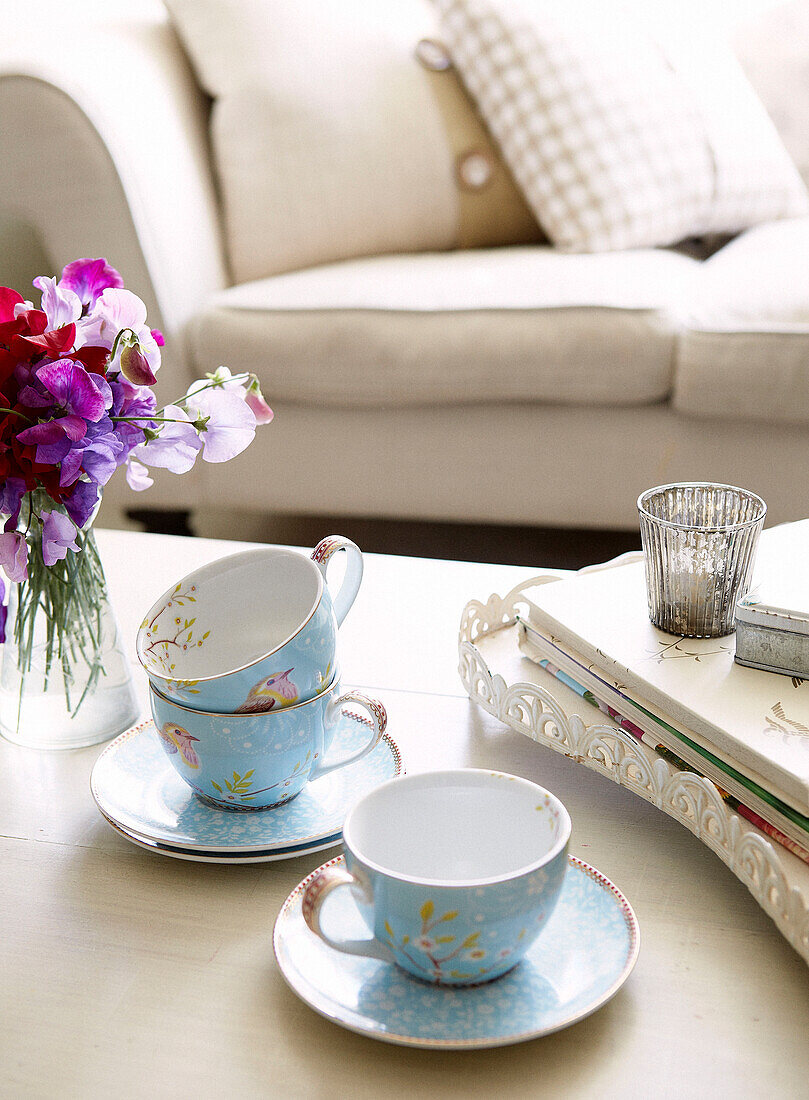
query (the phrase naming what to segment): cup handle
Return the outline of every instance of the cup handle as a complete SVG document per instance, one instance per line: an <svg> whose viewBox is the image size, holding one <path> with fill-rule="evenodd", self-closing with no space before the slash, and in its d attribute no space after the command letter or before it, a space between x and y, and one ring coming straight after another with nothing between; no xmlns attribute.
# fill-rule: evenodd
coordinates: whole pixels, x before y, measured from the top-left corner
<svg viewBox="0 0 809 1100"><path fill-rule="evenodd" d="M325 538L318 543L311 556L326 581L328 564L333 555L340 550L345 550L347 554L347 563L345 575L340 590L333 598L333 604L337 625L341 625L356 598L363 577L363 556L357 545L347 538L332 535Z"/></svg>
<svg viewBox="0 0 809 1100"><path fill-rule="evenodd" d="M328 935L321 926L320 917L322 907L329 894L336 889L346 886L356 886L366 894L364 886L359 880L342 867L327 865L318 871L305 889L302 901L302 915L309 929L332 949L352 955L374 958L387 962L394 962L393 953L384 945L372 938L356 940L341 939L337 940Z"/></svg>
<svg viewBox="0 0 809 1100"><path fill-rule="evenodd" d="M309 776L309 782L339 768L357 761L369 753L376 745L382 736L387 726L387 716L385 708L380 701L371 698L359 692L347 692L329 704L330 708L341 708L345 703L352 702L364 708L369 714L372 725L369 740L362 747L335 761L330 762L326 759L313 769Z"/></svg>

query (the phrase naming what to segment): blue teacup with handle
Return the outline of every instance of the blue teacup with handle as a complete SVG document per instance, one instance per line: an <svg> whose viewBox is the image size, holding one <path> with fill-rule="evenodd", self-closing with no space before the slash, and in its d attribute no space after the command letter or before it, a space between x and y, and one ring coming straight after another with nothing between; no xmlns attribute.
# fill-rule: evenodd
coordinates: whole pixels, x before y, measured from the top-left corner
<svg viewBox="0 0 809 1100"><path fill-rule="evenodd" d="M343 827L345 868L329 863L309 880L302 899L302 914L311 931L336 951L395 964L414 977L437 985L464 986L497 979L518 963L547 923L559 897L566 872L571 824L566 808L551 792L521 777L493 771L462 769L421 773L391 780L365 795L350 809ZM370 936L348 940L320 917L331 891L347 887Z"/></svg>
<svg viewBox="0 0 809 1100"><path fill-rule="evenodd" d="M224 810L265 810L288 803L308 783L361 759L374 748L384 732L388 720L382 703L354 690L342 693L337 678L315 698L281 709L255 713L229 714L196 710L169 700L152 687L150 693L151 710L160 741L175 771L205 802ZM365 710L368 716L367 738L359 747L336 756L330 749L344 706Z"/></svg>
<svg viewBox="0 0 809 1100"><path fill-rule="evenodd" d="M361 551L351 540L336 535L321 540L310 558L300 552L272 547L255 548L220 559L186 575L160 597L145 616L137 634L137 653L153 687L166 698L204 712L245 714L277 710L310 700L324 690L334 678L337 631L354 602L362 580L363 562ZM329 564L338 550L346 553L346 569L339 591L332 597L326 579Z"/></svg>

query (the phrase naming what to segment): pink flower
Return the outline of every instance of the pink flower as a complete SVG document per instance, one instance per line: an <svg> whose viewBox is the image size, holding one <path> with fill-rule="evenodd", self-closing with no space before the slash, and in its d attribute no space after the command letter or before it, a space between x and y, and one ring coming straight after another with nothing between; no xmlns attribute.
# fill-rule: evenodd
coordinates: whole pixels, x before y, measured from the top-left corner
<svg viewBox="0 0 809 1100"><path fill-rule="evenodd" d="M273 411L267 403L262 394L256 382L249 387L246 398L246 403L253 413L255 417L257 425L270 423L274 417Z"/></svg>
<svg viewBox="0 0 809 1100"><path fill-rule="evenodd" d="M0 564L11 581L19 582L27 579L27 564L28 550L26 542L22 534L15 531L0 533Z"/></svg>
<svg viewBox="0 0 809 1100"><path fill-rule="evenodd" d="M103 291L109 287L123 288L123 281L119 273L103 258L79 258L64 267L58 286L61 290L67 289L77 295L83 306L93 307Z"/></svg>
<svg viewBox="0 0 809 1100"><path fill-rule="evenodd" d="M159 369L161 360L159 347L151 331L146 324L146 308L141 299L126 289L108 286L100 295L91 314L80 322L85 343L99 344L111 350L119 333L130 329L153 374ZM120 358L123 347L122 340L118 345L115 358L110 362L109 371L121 370Z"/></svg>
<svg viewBox="0 0 809 1100"><path fill-rule="evenodd" d="M67 551L79 552L80 548L75 541L77 530L72 521L65 515L57 511L49 512L43 510L40 515L43 529L42 540L42 550L44 565L50 567L67 556Z"/></svg>

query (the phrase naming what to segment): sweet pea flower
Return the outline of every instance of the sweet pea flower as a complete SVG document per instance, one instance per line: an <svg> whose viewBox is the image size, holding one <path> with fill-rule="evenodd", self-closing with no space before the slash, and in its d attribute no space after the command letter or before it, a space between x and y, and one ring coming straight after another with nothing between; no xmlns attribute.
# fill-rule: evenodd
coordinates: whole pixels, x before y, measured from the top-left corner
<svg viewBox="0 0 809 1100"><path fill-rule="evenodd" d="M18 319L22 315L35 308L33 302L26 300L17 302L14 306L14 319Z"/></svg>
<svg viewBox="0 0 809 1100"><path fill-rule="evenodd" d="M257 379L253 378L249 386L245 400L255 417L257 425L261 425L269 423L274 419L274 413L264 398L259 386Z"/></svg>
<svg viewBox="0 0 809 1100"><path fill-rule="evenodd" d="M130 456L126 463L126 479L128 484L134 491L139 492L144 491L149 488L154 484L154 480L149 475L147 467L136 459Z"/></svg>
<svg viewBox="0 0 809 1100"><path fill-rule="evenodd" d="M11 582L21 582L27 578L27 567L28 549L25 539L21 533L16 531L6 531L0 534L0 564Z"/></svg>
<svg viewBox="0 0 809 1100"><path fill-rule="evenodd" d="M41 276L33 279L33 285L42 292L41 309L46 314L49 329L54 330L78 321L82 313L82 302L73 290L59 287L55 278Z"/></svg>
<svg viewBox="0 0 809 1100"><path fill-rule="evenodd" d="M61 462L71 449L71 444L83 439L87 433L88 422L98 422L112 403L112 392L106 380L96 375L90 375L80 364L65 359L40 367L36 372L36 379L51 396L58 407L64 410L64 415L35 425L20 432L17 437L24 444L37 446L36 462L52 464ZM33 402L36 391L30 386L31 394L29 399Z"/></svg>
<svg viewBox="0 0 809 1100"><path fill-rule="evenodd" d="M83 529L92 515L100 499L101 492L99 486L94 482L83 480L77 480L70 495L63 498L63 504L68 514L78 529Z"/></svg>
<svg viewBox="0 0 809 1100"><path fill-rule="evenodd" d="M243 398L247 395L247 388L246 383L249 377L246 373L233 376L229 368L221 365L214 372L206 374L203 378L197 379L189 386L186 396L190 397L204 390L217 389L224 389L237 394Z"/></svg>
<svg viewBox="0 0 809 1100"><path fill-rule="evenodd" d="M44 564L49 568L60 560L66 558L68 550L78 553L80 548L75 541L77 529L69 517L58 511L49 512L44 510L40 514L42 525L42 552Z"/></svg>
<svg viewBox="0 0 809 1100"><path fill-rule="evenodd" d="M168 405L163 409L161 417L157 419L159 429L159 433L138 446L132 452L132 456L138 461L146 465L168 469L177 474L185 473L192 468L202 447L197 431L186 412L177 405ZM159 423L159 419L164 419L164 423Z"/></svg>
<svg viewBox="0 0 809 1100"><path fill-rule="evenodd" d="M98 344L111 349L118 343L108 369L112 371L120 370L120 357L122 350L122 341L118 340L119 335L128 331L135 336L140 349L154 376L161 365L160 348L146 323L146 308L141 299L131 292L122 288L108 287L100 295L91 314L83 321L85 342Z"/></svg>
<svg viewBox="0 0 809 1100"><path fill-rule="evenodd" d="M6 287L0 287L0 323L6 323L15 320L18 316L17 307L22 304L27 305L20 294L12 288Z"/></svg>
<svg viewBox="0 0 809 1100"><path fill-rule="evenodd" d="M204 461L215 463L228 461L243 451L252 441L255 435L256 423L255 415L246 403L245 397L231 389L219 388L208 388L186 396L186 407L201 434Z"/></svg>
<svg viewBox="0 0 809 1100"><path fill-rule="evenodd" d="M23 479L11 476L4 479L0 492L0 514L9 516L11 520L15 525L21 508L22 499L26 491L26 485Z"/></svg>
<svg viewBox="0 0 809 1100"><path fill-rule="evenodd" d="M125 334L121 340L121 351L119 359L120 370L126 379L138 386L150 386L155 384L157 380L136 337L130 334Z"/></svg>
<svg viewBox="0 0 809 1100"><path fill-rule="evenodd" d="M152 419L158 406L154 395L150 388L133 385L122 374L110 383L113 396L113 402L110 414L114 421L116 434L124 446L124 450L118 457L119 465L123 464L133 449L144 441L146 428L158 428Z"/></svg>
<svg viewBox="0 0 809 1100"><path fill-rule="evenodd" d="M242 373L234 377L228 367L220 366L215 371L192 383L187 392L188 398L203 390L216 389L223 389L240 395L254 414L257 425L270 423L275 415L263 397L257 377L252 374Z"/></svg>
<svg viewBox="0 0 809 1100"><path fill-rule="evenodd" d="M71 449L61 461L60 474L60 485L68 486L74 483L82 471L94 482L101 486L105 485L125 458L125 444L118 436L111 421L105 416L102 421L88 426L88 432L82 440L71 444Z"/></svg>
<svg viewBox="0 0 809 1100"><path fill-rule="evenodd" d="M65 266L57 287L63 291L68 290L74 293L79 299L83 307L92 310L101 294L108 288L123 288L123 281L119 273L102 258L80 258Z"/></svg>

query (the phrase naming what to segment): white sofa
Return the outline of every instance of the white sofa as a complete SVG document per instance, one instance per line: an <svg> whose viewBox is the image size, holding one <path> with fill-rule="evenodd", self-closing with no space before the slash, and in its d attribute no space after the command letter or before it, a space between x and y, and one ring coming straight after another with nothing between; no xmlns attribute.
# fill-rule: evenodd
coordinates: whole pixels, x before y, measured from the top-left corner
<svg viewBox="0 0 809 1100"><path fill-rule="evenodd" d="M104 505L108 523L118 507L211 507L564 526L634 527L636 495L649 485L676 479L720 480L745 485L766 498L772 522L809 516L809 257L809 219L761 225L702 259L699 247L567 256L542 243L492 248L415 250L349 258L235 283L212 168L209 138L210 99L200 88L168 17L156 0L75 0L43 9L34 35L23 16L0 45L0 219L32 230L54 273L77 255L105 255L148 304L151 322L167 334L160 394L167 399L184 390L191 378L220 364L257 371L277 418L242 458L223 468L204 466L180 480L165 474L150 493L134 500L123 484L110 484ZM765 87L782 87L793 45L773 18L745 41L752 70ZM809 127L791 125L791 110L779 119L777 105L769 104L806 179L809 156ZM805 74L800 99L786 86L782 95L809 119Z"/></svg>

